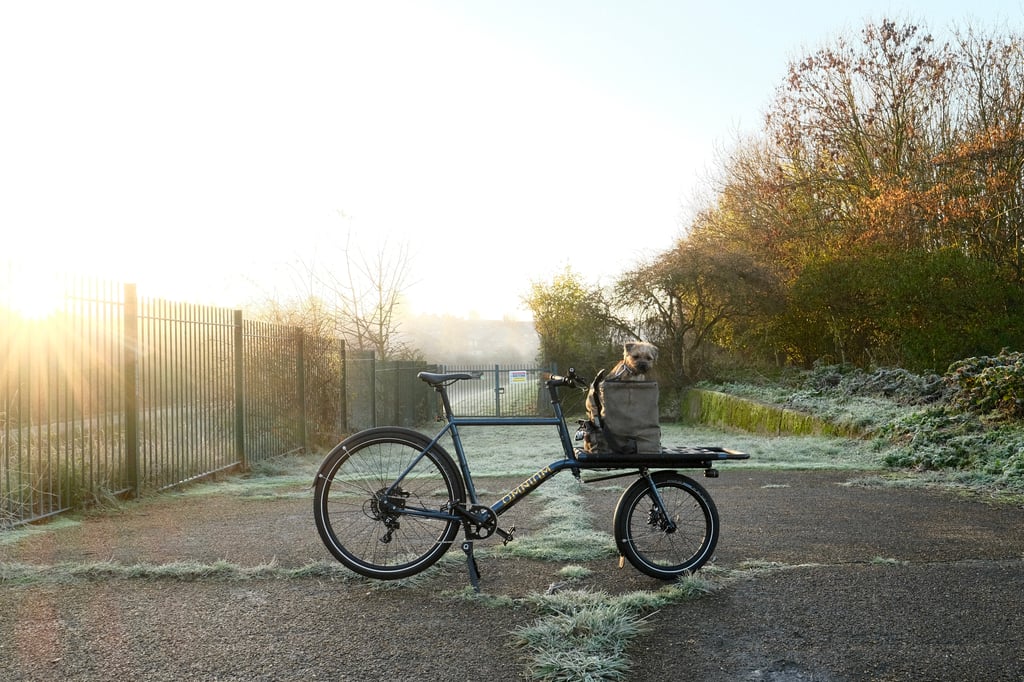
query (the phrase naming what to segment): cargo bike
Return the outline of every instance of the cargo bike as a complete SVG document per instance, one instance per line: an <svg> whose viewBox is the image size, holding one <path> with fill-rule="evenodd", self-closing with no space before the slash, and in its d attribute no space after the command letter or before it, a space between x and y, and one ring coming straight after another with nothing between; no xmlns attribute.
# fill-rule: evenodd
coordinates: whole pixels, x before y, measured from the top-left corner
<svg viewBox="0 0 1024 682"><path fill-rule="evenodd" d="M466 556L471 585L479 591L479 570L474 554L474 542L497 536L506 544L514 539L516 527L501 528L498 520L526 496L560 472L568 470L585 484L622 477L636 477L618 499L613 518L613 534L620 556L647 575L668 581L698 569L713 556L720 532L718 510L703 485L678 470L701 470L706 478L718 477L717 463L748 458L746 454L719 447L662 447L656 452L592 452L575 445L563 412L559 389L588 390L588 382L571 369L565 376L549 376L544 382L551 401L552 416L526 417L467 417L454 415L447 389L452 383L480 378L479 372L421 373L417 375L440 395L442 428L433 436L402 427L377 427L355 433L333 448L323 460L314 481L314 519L320 537L331 554L346 567L366 577L387 580L409 577L429 568L457 542ZM481 501L473 479L469 458L459 435L462 427L507 426L555 426L564 454L488 504ZM447 435L454 447L454 458L441 443ZM575 436L581 440L585 423L581 421Z"/></svg>

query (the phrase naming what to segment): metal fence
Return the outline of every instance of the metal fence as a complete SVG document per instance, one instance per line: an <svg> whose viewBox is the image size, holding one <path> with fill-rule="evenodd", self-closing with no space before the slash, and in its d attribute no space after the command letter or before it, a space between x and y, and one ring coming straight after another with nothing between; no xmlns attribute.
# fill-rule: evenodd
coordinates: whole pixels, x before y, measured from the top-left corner
<svg viewBox="0 0 1024 682"><path fill-rule="evenodd" d="M550 399L543 386L543 376L552 370L536 365L508 364L487 365L441 365L441 372L478 372L482 375L479 381L460 381L450 386L448 391L454 412L461 416L532 416L547 411Z"/></svg>
<svg viewBox="0 0 1024 682"><path fill-rule="evenodd" d="M340 340L308 337L299 329L243 320L241 311L138 298L135 287L79 278L63 278L59 303L45 310L19 304L27 286L9 275L0 279L0 527L36 520L112 496L136 496L145 491L171 487L221 470L247 465L284 452L335 441L347 428L344 400L345 351Z"/></svg>

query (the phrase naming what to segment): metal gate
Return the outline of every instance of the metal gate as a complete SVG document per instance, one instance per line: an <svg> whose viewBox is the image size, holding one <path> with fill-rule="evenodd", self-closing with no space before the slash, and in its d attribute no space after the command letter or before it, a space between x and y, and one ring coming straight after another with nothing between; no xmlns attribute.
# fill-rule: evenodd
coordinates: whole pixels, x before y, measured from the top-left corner
<svg viewBox="0 0 1024 682"><path fill-rule="evenodd" d="M534 365L511 364L505 365L496 364L492 365L440 365L439 372L481 372L481 379L456 382L447 389L455 414L461 416L535 416L548 407L550 400L544 392L543 380L551 369Z"/></svg>

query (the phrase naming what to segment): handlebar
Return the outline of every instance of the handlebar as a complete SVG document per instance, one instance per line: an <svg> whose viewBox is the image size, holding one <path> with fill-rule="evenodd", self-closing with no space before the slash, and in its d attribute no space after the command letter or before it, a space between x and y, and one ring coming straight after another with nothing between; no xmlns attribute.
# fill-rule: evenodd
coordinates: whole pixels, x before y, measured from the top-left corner
<svg viewBox="0 0 1024 682"><path fill-rule="evenodd" d="M583 377L577 374L574 368L570 368L565 376L557 375L549 375L545 382L549 386L567 386L577 388L588 388L588 381Z"/></svg>

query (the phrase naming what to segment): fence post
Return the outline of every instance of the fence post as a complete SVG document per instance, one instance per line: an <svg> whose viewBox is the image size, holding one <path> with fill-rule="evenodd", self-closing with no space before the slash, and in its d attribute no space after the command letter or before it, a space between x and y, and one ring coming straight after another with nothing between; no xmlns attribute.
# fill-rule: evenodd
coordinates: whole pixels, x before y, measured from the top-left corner
<svg viewBox="0 0 1024 682"><path fill-rule="evenodd" d="M245 413L244 396L243 317L242 310L234 310L234 364L235 386L235 448L237 461L243 468L247 468L245 448Z"/></svg>
<svg viewBox="0 0 1024 682"><path fill-rule="evenodd" d="M494 385L495 407L495 414L497 417L501 417L501 397L500 374L500 365L496 364L494 366Z"/></svg>
<svg viewBox="0 0 1024 682"><path fill-rule="evenodd" d="M307 449L307 435L305 378L304 361L304 335L301 327L296 327L296 361L297 383L299 414L298 434L301 447L305 450Z"/></svg>
<svg viewBox="0 0 1024 682"><path fill-rule="evenodd" d="M139 335L137 289L134 283L124 285L123 344L124 368L125 470L127 484L131 490L130 496L137 499L140 495L139 485L138 390L137 384L138 366L138 341Z"/></svg>
<svg viewBox="0 0 1024 682"><path fill-rule="evenodd" d="M339 339L340 367L340 394L338 412L338 421L337 430L339 435L344 435L348 433L348 408L347 401L348 381L347 348L344 339Z"/></svg>
<svg viewBox="0 0 1024 682"><path fill-rule="evenodd" d="M394 403L391 411L392 417L385 422L391 424L401 425L401 403L402 381L402 361L394 360L389 362L393 367L393 391ZM385 387L385 397L387 389Z"/></svg>

